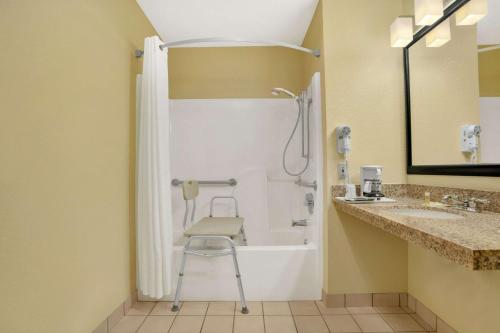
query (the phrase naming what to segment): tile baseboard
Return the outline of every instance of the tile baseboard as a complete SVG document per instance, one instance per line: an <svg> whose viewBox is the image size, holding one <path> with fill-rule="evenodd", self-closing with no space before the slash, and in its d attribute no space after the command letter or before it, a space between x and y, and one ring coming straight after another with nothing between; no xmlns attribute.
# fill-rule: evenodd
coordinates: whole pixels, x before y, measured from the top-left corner
<svg viewBox="0 0 500 333"><path fill-rule="evenodd" d="M326 307L332 308L339 307L401 307L407 312L422 326L427 330L431 332L444 333L459 333L430 309L417 299L410 294L406 293L372 293L350 294L328 294L322 289L322 301Z"/></svg>
<svg viewBox="0 0 500 333"><path fill-rule="evenodd" d="M114 326L123 318L130 308L138 299L138 294L136 290L130 295L111 312L91 333L109 333Z"/></svg>

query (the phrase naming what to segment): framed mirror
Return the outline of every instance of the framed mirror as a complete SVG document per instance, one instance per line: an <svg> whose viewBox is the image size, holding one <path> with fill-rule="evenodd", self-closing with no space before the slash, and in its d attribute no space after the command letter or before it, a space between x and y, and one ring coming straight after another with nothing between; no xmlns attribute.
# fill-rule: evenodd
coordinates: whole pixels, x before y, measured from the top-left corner
<svg viewBox="0 0 500 333"><path fill-rule="evenodd" d="M443 16L433 25L424 27L415 34L413 40L404 50L404 65L407 145L407 174L479 176L493 176L500 177L500 1L489 1L488 15L474 25L461 25L457 13L462 7L468 4L470 0L445 1L446 8Z"/></svg>

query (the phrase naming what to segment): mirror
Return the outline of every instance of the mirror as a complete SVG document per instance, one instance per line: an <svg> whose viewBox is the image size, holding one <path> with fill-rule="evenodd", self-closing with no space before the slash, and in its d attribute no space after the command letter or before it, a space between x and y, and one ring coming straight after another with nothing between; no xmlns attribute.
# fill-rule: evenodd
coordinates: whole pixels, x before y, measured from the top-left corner
<svg viewBox="0 0 500 333"><path fill-rule="evenodd" d="M457 25L455 13L460 4L465 4L469 1L456 0L456 6L449 7L441 21L433 26L425 28L415 35L414 40L405 50L405 68L407 115L408 173L500 176L500 1L489 1L489 13L477 25Z"/></svg>

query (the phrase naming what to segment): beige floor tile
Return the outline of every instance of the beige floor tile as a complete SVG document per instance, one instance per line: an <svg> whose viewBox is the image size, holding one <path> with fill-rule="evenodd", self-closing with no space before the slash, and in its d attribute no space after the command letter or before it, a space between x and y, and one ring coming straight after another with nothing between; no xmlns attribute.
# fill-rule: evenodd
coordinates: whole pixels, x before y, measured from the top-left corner
<svg viewBox="0 0 500 333"><path fill-rule="evenodd" d="M256 316L261 316L263 315L263 311L262 302L258 301L249 301L251 302L247 302L247 307L250 313L246 314L242 314L241 311L241 304L237 301L235 308L235 315L238 316L244 315L245 316L253 316L258 315Z"/></svg>
<svg viewBox="0 0 500 333"><path fill-rule="evenodd" d="M124 316L110 331L110 333L135 333L137 330L141 325L146 317L144 316Z"/></svg>
<svg viewBox="0 0 500 333"><path fill-rule="evenodd" d="M206 313L208 306L208 302L184 302L178 313L178 315L186 316L189 315L204 316Z"/></svg>
<svg viewBox="0 0 500 333"><path fill-rule="evenodd" d="M231 316L207 316L204 321L203 326L201 333L233 333L233 318L232 314Z"/></svg>
<svg viewBox="0 0 500 333"><path fill-rule="evenodd" d="M375 307L375 311L380 314L403 314L407 312L403 309L399 307Z"/></svg>
<svg viewBox="0 0 500 333"><path fill-rule="evenodd" d="M175 312L171 311L171 309L173 302L158 302L155 306L150 313L150 315L175 316L179 312ZM182 308L182 303L180 305Z"/></svg>
<svg viewBox="0 0 500 333"><path fill-rule="evenodd" d="M289 304L291 311L293 315L320 315L320 313L314 301L290 301Z"/></svg>
<svg viewBox="0 0 500 333"><path fill-rule="evenodd" d="M169 330L175 318L174 316L148 316L143 323L137 333L168 333Z"/></svg>
<svg viewBox="0 0 500 333"><path fill-rule="evenodd" d="M363 332L394 332L391 328L384 320L380 315L376 314L355 314L353 316L355 320Z"/></svg>
<svg viewBox="0 0 500 333"><path fill-rule="evenodd" d="M298 333L329 333L329 330L321 316L294 316L295 323L298 331Z"/></svg>
<svg viewBox="0 0 500 333"><path fill-rule="evenodd" d="M415 331L413 332L421 331L425 331L423 327L418 324L410 315L406 314L383 314L381 315L388 324L396 331Z"/></svg>
<svg viewBox="0 0 500 333"><path fill-rule="evenodd" d="M193 316L195 315L183 316L180 315L176 316L169 332L170 333L199 333L201 329L204 320L204 316Z"/></svg>
<svg viewBox="0 0 500 333"><path fill-rule="evenodd" d="M263 302L263 307L264 315L291 315L291 311L288 302Z"/></svg>
<svg viewBox="0 0 500 333"><path fill-rule="evenodd" d="M357 332L361 332L361 330L354 320L351 315L327 315L323 317L330 331L335 333L340 332L345 333L343 332L352 333Z"/></svg>
<svg viewBox="0 0 500 333"><path fill-rule="evenodd" d="M234 321L234 333L264 333L264 325L263 316L235 316Z"/></svg>
<svg viewBox="0 0 500 333"><path fill-rule="evenodd" d="M373 314L377 313L374 307L348 307L347 310L352 314Z"/></svg>
<svg viewBox="0 0 500 333"><path fill-rule="evenodd" d="M331 308L326 307L324 303L321 301L316 301L316 304L321 314L326 315L336 315L349 314L349 311L344 307L329 307Z"/></svg>
<svg viewBox="0 0 500 333"><path fill-rule="evenodd" d="M207 314L208 315L215 315L219 316L224 315L234 315L235 307L235 302L210 302L208 307Z"/></svg>
<svg viewBox="0 0 500 333"><path fill-rule="evenodd" d="M292 316L264 316L265 328L265 333L295 333L297 332L294 321Z"/></svg>
<svg viewBox="0 0 500 333"><path fill-rule="evenodd" d="M125 314L128 316L144 316L149 314L155 305L157 303L153 302L136 302L130 306L127 313Z"/></svg>

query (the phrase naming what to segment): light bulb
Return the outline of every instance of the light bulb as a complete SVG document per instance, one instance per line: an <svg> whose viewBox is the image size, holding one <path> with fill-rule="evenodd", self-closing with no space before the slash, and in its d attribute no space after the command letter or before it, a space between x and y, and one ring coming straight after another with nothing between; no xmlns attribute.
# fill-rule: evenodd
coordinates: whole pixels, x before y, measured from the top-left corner
<svg viewBox="0 0 500 333"><path fill-rule="evenodd" d="M415 24L421 26L426 26L434 24L439 18L443 16L443 11L444 9L443 4L443 0L415 0Z"/></svg>
<svg viewBox="0 0 500 333"><path fill-rule="evenodd" d="M460 26L467 25L474 25L488 14L488 4L487 0L472 0L459 9L456 13L456 24Z"/></svg>
<svg viewBox="0 0 500 333"><path fill-rule="evenodd" d="M450 23L449 19L444 21L436 27L426 35L426 47L440 47L442 46L451 40L451 32Z"/></svg>
<svg viewBox="0 0 500 333"><path fill-rule="evenodd" d="M406 47L413 39L413 19L410 17L398 17L391 25L391 46L396 48Z"/></svg>

